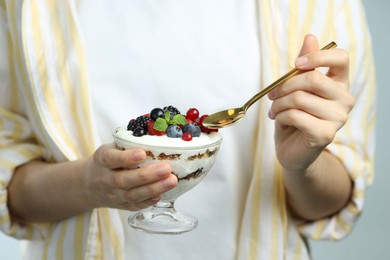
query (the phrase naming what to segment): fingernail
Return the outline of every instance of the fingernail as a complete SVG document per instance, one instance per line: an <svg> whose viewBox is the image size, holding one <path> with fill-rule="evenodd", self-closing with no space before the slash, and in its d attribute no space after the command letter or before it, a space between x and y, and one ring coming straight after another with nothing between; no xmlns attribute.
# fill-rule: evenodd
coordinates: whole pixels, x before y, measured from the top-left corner
<svg viewBox="0 0 390 260"><path fill-rule="evenodd" d="M169 173L169 169L165 166L160 166L155 169L155 173L159 176L164 176L168 174Z"/></svg>
<svg viewBox="0 0 390 260"><path fill-rule="evenodd" d="M173 188L176 184L177 182L172 178L167 178L163 180L162 183L163 187L166 188Z"/></svg>
<svg viewBox="0 0 390 260"><path fill-rule="evenodd" d="M156 197L151 198L151 200L156 201L158 201L162 198L160 196L156 196Z"/></svg>
<svg viewBox="0 0 390 260"><path fill-rule="evenodd" d="M268 117L271 119L273 119L273 115L271 111L271 108L268 112Z"/></svg>
<svg viewBox="0 0 390 260"><path fill-rule="evenodd" d="M305 65L308 61L308 58L305 56L300 56L302 57L298 57L295 62L295 65L297 66L301 66Z"/></svg>
<svg viewBox="0 0 390 260"><path fill-rule="evenodd" d="M274 91L270 91L268 94L268 98L273 99L275 96L275 91L273 90Z"/></svg>
<svg viewBox="0 0 390 260"><path fill-rule="evenodd" d="M134 161L138 161L143 160L145 153L141 151L136 151L132 154L132 158Z"/></svg>

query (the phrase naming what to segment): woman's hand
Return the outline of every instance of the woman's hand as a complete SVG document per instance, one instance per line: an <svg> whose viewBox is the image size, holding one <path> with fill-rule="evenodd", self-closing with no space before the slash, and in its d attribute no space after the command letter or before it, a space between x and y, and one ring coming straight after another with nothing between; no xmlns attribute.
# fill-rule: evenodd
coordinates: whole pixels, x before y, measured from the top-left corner
<svg viewBox="0 0 390 260"><path fill-rule="evenodd" d="M170 165L163 163L155 163L142 168L136 166L146 159L145 151L139 149L122 151L115 149L112 144L106 144L99 147L93 155L87 159L71 161L60 163L49 163L37 160L29 162L17 168L8 187L8 204L13 218L21 220L38 222L57 221L100 207L107 207L131 210L138 210L153 205L161 198L161 194L176 186L178 180L171 172Z"/></svg>
<svg viewBox="0 0 390 260"><path fill-rule="evenodd" d="M312 164L327 145L331 143L338 130L346 123L349 113L354 105L354 97L348 92L349 84L349 62L347 53L342 49L319 50L317 39L309 34L305 39L299 57L296 61L296 67L305 72L294 77L288 81L282 86L269 93L269 98L274 101L269 112L269 117L275 120L276 129L275 136L277 157L286 171L300 172L305 171ZM315 70L321 67L329 68L327 75Z"/></svg>
<svg viewBox="0 0 390 260"><path fill-rule="evenodd" d="M314 220L334 214L346 205L351 195L352 185L350 178L343 164L334 156L325 150L326 146L332 142L338 130L346 123L349 113L354 105L355 99L348 91L349 86L348 71L349 63L347 53L342 49L319 50L317 39L309 34L305 39L299 57L296 61L296 67L304 72L294 77L278 88L269 93L269 98L274 101L269 112L269 117L275 120L275 146L277 157L284 170L284 180L289 208L296 217L306 220ZM329 68L328 72L324 74L314 69L325 67Z"/></svg>
<svg viewBox="0 0 390 260"><path fill-rule="evenodd" d="M100 146L95 153L87 162L87 185L90 192L90 196L94 197L96 203L95 207L107 207L131 210L139 210L155 204L161 197L162 193L175 187L178 181L176 176L171 173L171 167L165 163L158 163L152 164L138 169L137 165L146 159L145 151L138 149L124 150L124 151L116 149L110 144Z"/></svg>

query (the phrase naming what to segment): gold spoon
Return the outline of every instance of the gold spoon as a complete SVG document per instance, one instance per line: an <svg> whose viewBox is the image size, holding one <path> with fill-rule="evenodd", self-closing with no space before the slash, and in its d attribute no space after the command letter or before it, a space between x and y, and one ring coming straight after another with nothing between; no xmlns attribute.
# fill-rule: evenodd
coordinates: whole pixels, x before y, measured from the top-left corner
<svg viewBox="0 0 390 260"><path fill-rule="evenodd" d="M302 72L296 68L294 68L270 85L255 95L242 106L243 107L233 108L215 113L208 116L203 120L202 124L206 127L212 129L216 129L226 127L232 125L236 123L244 117L249 107L252 105L262 97L280 85L288 80L292 77ZM322 50L330 49L335 47L338 45L334 42L329 43L329 44L322 48Z"/></svg>

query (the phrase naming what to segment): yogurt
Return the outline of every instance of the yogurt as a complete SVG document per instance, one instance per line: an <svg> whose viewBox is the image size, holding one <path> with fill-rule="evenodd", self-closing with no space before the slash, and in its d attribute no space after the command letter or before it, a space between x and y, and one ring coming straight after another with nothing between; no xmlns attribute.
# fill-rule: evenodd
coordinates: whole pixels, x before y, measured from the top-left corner
<svg viewBox="0 0 390 260"><path fill-rule="evenodd" d="M164 194L162 200L169 201L173 201L179 196L197 185L206 175L214 163L222 140L221 135L217 132L213 132L209 134L202 132L200 136L192 139L190 142L182 140L181 138L172 138L165 136L158 136L146 135L139 137L133 136L132 131L128 131L125 127L119 127L113 131L113 136L115 144L118 149L128 149L139 148L144 149L147 155L147 159L136 167L142 167L155 162L166 162L170 164L172 168L172 172L178 179L178 183L176 187Z"/></svg>

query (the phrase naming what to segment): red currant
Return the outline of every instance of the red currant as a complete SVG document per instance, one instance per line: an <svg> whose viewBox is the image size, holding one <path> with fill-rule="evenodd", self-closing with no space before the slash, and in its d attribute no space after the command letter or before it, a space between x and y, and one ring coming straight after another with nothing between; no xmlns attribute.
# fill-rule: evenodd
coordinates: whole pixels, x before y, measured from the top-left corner
<svg viewBox="0 0 390 260"><path fill-rule="evenodd" d="M195 120L199 117L199 111L195 108L191 108L187 111L186 115L187 119L194 121Z"/></svg>
<svg viewBox="0 0 390 260"><path fill-rule="evenodd" d="M183 139L181 140L187 141L191 141L193 137L191 133L187 132L183 134L181 138Z"/></svg>
<svg viewBox="0 0 390 260"><path fill-rule="evenodd" d="M208 115L206 114L204 115L202 115L196 122L201 129L201 131L209 134L212 132L218 132L218 129L212 129L208 128L203 125L203 121Z"/></svg>

